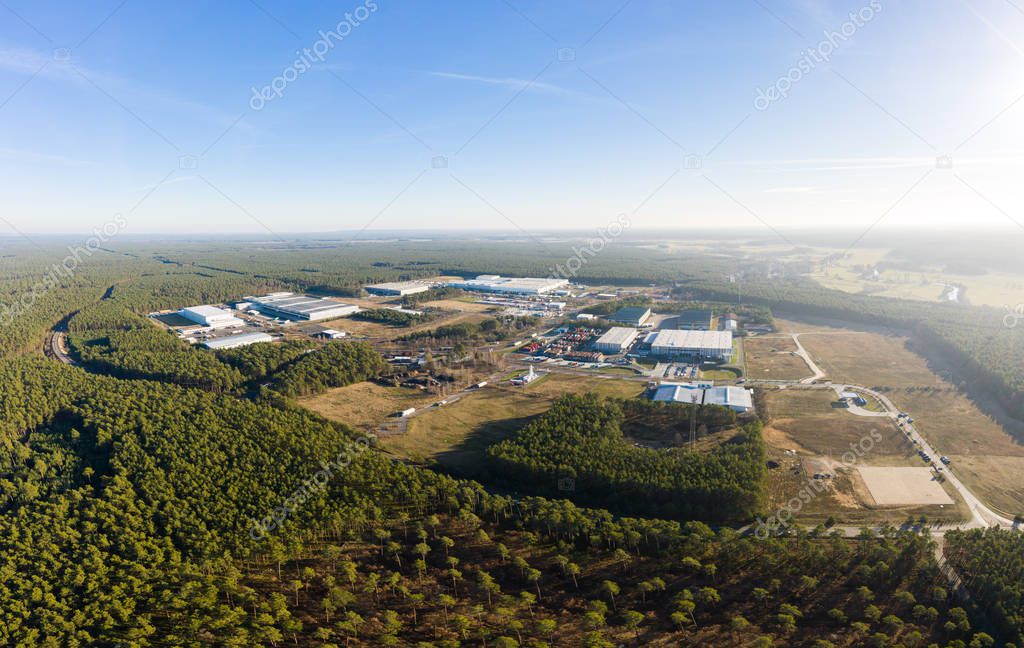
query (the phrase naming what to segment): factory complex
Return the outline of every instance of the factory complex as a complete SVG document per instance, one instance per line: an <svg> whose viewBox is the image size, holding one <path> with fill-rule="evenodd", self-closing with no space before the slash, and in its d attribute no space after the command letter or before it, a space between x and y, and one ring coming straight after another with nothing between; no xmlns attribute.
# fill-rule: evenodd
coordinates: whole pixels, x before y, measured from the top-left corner
<svg viewBox="0 0 1024 648"><path fill-rule="evenodd" d="M752 390L730 385L715 386L710 382L697 382L695 383L663 383L657 386L651 395L653 401L690 404L723 406L740 413L753 410Z"/></svg>
<svg viewBox="0 0 1024 648"><path fill-rule="evenodd" d="M521 278L503 277L499 275L480 275L473 279L467 279L452 281L446 285L468 291L528 295L538 295L565 290L567 293L568 280L555 278L535 278L525 277Z"/></svg>
<svg viewBox="0 0 1024 648"><path fill-rule="evenodd" d="M359 311L357 306L329 299L307 295L299 295L289 292L278 292L259 297L247 297L243 299L250 308L270 317L291 320L313 321L343 317Z"/></svg>

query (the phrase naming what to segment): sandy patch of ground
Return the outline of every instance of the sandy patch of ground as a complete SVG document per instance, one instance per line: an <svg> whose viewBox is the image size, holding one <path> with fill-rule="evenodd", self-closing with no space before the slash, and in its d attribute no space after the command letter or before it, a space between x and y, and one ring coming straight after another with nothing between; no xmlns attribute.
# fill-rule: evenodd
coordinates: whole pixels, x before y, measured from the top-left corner
<svg viewBox="0 0 1024 648"><path fill-rule="evenodd" d="M953 501L935 478L930 468L920 467L870 467L862 466L857 469L877 506L901 506L953 504Z"/></svg>

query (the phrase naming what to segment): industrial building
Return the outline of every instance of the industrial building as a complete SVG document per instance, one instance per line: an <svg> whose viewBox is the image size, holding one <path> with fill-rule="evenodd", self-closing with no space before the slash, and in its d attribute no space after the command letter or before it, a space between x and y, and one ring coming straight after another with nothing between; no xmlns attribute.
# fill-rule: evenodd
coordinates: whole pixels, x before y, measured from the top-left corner
<svg viewBox="0 0 1024 648"><path fill-rule="evenodd" d="M369 294L381 296L405 296L425 292L431 288L431 284L426 282L413 280L412 281L390 282L365 286L364 288Z"/></svg>
<svg viewBox="0 0 1024 648"><path fill-rule="evenodd" d="M700 310L692 309L681 312L676 318L675 328L681 330L711 330L713 314L711 310Z"/></svg>
<svg viewBox="0 0 1024 648"><path fill-rule="evenodd" d="M738 317L733 313L729 313L719 318L719 324L718 326L719 330L727 331L736 331L738 328Z"/></svg>
<svg viewBox="0 0 1024 648"><path fill-rule="evenodd" d="M179 315L197 324L214 329L233 327L240 327L245 325L244 321L234 316L230 311L209 305L203 305L192 307L184 308L178 311Z"/></svg>
<svg viewBox="0 0 1024 648"><path fill-rule="evenodd" d="M260 332L252 332L218 338L205 341L203 344L206 348L220 350L240 347L262 342L273 342L274 338L268 334Z"/></svg>
<svg viewBox="0 0 1024 648"><path fill-rule="evenodd" d="M528 295L539 295L565 288L569 283L567 279L551 278L535 278L525 277L521 278L503 277L499 275L480 275L473 279L466 279L449 282L448 286L470 291Z"/></svg>
<svg viewBox="0 0 1024 648"><path fill-rule="evenodd" d="M852 391L842 391L840 394L840 400L852 402L859 406L863 406L867 405L867 400L859 393Z"/></svg>
<svg viewBox="0 0 1024 648"><path fill-rule="evenodd" d="M279 292L260 297L247 297L246 301L251 302L253 308L266 316L295 320L302 320L311 321L337 318L353 314L359 310L357 306L329 299L305 295L298 295L288 292Z"/></svg>
<svg viewBox="0 0 1024 648"><path fill-rule="evenodd" d="M625 352L637 337L639 333L636 329L627 327L613 327L603 334L593 345L594 350L607 354L617 354Z"/></svg>
<svg viewBox="0 0 1024 648"><path fill-rule="evenodd" d="M312 337L320 339L326 339L331 340L344 338L348 335L345 331L341 331L334 329L325 329L312 334Z"/></svg>
<svg viewBox="0 0 1024 648"><path fill-rule="evenodd" d="M655 401L689 404L714 405L726 407L738 413L746 412L753 409L752 390L734 386L715 386L710 382L699 382L697 383L663 383L657 387L651 397Z"/></svg>
<svg viewBox="0 0 1024 648"><path fill-rule="evenodd" d="M660 330L651 342L651 355L667 358L688 358L692 359L726 361L732 356L732 331L680 330Z"/></svg>
<svg viewBox="0 0 1024 648"><path fill-rule="evenodd" d="M635 327L639 327L645 323L651 316L651 309L644 307L624 307L619 310L608 318L609 320Z"/></svg>

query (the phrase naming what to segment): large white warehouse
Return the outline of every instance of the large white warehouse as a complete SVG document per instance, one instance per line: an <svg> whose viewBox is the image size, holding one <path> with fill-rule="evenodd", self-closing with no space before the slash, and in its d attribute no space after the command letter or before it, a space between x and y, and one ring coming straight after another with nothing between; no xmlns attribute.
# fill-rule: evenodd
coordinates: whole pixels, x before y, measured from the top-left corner
<svg viewBox="0 0 1024 648"><path fill-rule="evenodd" d="M412 281L394 282L389 282L365 286L364 288L369 294L384 296L403 296L425 292L431 288L431 284L426 282L413 280Z"/></svg>
<svg viewBox="0 0 1024 648"><path fill-rule="evenodd" d="M596 351L607 354L616 354L624 352L633 342L639 334L636 329L628 327L612 327L606 332L595 342L593 346Z"/></svg>
<svg viewBox="0 0 1024 648"><path fill-rule="evenodd" d="M663 330L658 332L651 343L651 351L652 355L668 358L681 358L685 357L693 359L726 361L732 356L732 331L676 330Z"/></svg>
<svg viewBox="0 0 1024 648"><path fill-rule="evenodd" d="M203 346L210 349L227 349L240 347L261 342L273 342L274 338L266 333L258 332L253 332L229 336L210 340L203 342Z"/></svg>
<svg viewBox="0 0 1024 648"><path fill-rule="evenodd" d="M502 277L498 275L480 275L475 278L449 282L449 286L465 290L485 292L530 295L538 295L554 291L564 287L569 283L567 279L549 278L534 278L526 277L520 278Z"/></svg>
<svg viewBox="0 0 1024 648"><path fill-rule="evenodd" d="M357 306L329 299L305 295L298 295L288 292L279 292L260 297L247 297L246 301L251 302L252 307L264 314L273 317L279 317L292 320L304 320L311 321L336 318L350 315L360 310Z"/></svg>
<svg viewBox="0 0 1024 648"><path fill-rule="evenodd" d="M212 328L222 328L245 325L244 321L236 317L229 311L209 305L202 305L200 306L190 307L179 310L178 314L187 319L198 324Z"/></svg>

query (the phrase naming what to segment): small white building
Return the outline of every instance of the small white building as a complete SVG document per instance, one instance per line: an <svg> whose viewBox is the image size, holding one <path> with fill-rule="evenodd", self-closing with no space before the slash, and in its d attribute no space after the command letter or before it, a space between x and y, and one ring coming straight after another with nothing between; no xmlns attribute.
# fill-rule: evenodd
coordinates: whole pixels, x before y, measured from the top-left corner
<svg viewBox="0 0 1024 648"><path fill-rule="evenodd" d="M347 332L334 329L325 329L312 334L313 337L321 339L329 339L331 340L343 338L347 336Z"/></svg>
<svg viewBox="0 0 1024 648"><path fill-rule="evenodd" d="M245 326L245 321L235 317L230 311L209 305L196 306L184 308L178 311L179 315L198 324L214 329Z"/></svg>
<svg viewBox="0 0 1024 648"><path fill-rule="evenodd" d="M592 320L596 319L596 315L589 313L578 313L575 319L582 321Z"/></svg>
<svg viewBox="0 0 1024 648"><path fill-rule="evenodd" d="M533 366L530 366L527 373L516 378L511 379L511 384L518 386L522 386L530 383L540 377L540 375L536 373Z"/></svg>

